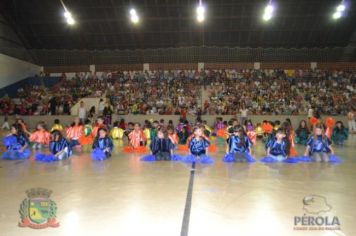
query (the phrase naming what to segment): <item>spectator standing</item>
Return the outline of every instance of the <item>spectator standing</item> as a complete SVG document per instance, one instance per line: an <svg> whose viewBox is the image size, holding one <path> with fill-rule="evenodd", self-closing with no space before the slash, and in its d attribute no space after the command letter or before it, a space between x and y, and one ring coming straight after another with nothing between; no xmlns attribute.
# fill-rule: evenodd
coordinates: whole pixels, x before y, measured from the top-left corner
<svg viewBox="0 0 356 236"><path fill-rule="evenodd" d="M78 116L81 122L84 123L86 119L86 113L87 113L84 102L82 100L80 103L80 107L78 109Z"/></svg>
<svg viewBox="0 0 356 236"><path fill-rule="evenodd" d="M355 114L355 109L352 108L348 113L347 115L348 121L348 125L349 131L351 134L355 134L356 133L356 129Z"/></svg>

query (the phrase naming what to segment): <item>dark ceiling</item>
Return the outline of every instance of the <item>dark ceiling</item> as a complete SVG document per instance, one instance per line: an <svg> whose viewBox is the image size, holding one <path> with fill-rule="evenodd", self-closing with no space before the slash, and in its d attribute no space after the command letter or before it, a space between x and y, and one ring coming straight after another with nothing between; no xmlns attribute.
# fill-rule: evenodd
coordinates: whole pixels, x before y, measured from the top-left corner
<svg viewBox="0 0 356 236"><path fill-rule="evenodd" d="M347 11L347 16L335 21L330 18L335 8L341 2L337 0L284 0L274 1L277 5L276 16L268 23L262 22L261 17L264 7L268 1L260 0L203 0L207 8L206 20L202 26L195 22L195 10L198 0L137 0L133 1L121 0L64 0L65 5L72 13L77 22L73 28L66 24L63 15L63 8L59 0L0 0L0 12L18 34L28 49L126 49L182 47L192 46L245 47L281 47L288 48L319 47L343 47L348 45L356 28L356 19L355 6L350 5ZM132 5L136 8L141 17L141 24L136 26L130 23L128 11Z"/></svg>

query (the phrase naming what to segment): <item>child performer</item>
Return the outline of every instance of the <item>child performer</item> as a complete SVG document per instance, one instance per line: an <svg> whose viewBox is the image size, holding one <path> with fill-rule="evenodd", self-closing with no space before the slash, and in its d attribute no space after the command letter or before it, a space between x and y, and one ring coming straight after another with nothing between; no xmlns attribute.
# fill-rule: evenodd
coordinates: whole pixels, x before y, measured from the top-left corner
<svg viewBox="0 0 356 236"><path fill-rule="evenodd" d="M93 138L91 134L92 132L92 127L91 122L88 118L87 120L86 118L84 128L84 134L78 139L79 143L83 146L94 143L93 142Z"/></svg>
<svg viewBox="0 0 356 236"><path fill-rule="evenodd" d="M307 145L304 156L309 156L310 160L316 162L332 162L336 163L341 162L338 157L334 156L334 152L331 146L331 140L327 138L325 134L324 127L322 124L315 124L313 132L313 136L310 137L307 142Z"/></svg>
<svg viewBox="0 0 356 236"><path fill-rule="evenodd" d="M178 147L177 149L183 151L188 151L189 149L188 144L187 146L187 142L189 135L189 134L186 127L184 125L180 130L179 132L178 130L178 134L177 134L179 138Z"/></svg>
<svg viewBox="0 0 356 236"><path fill-rule="evenodd" d="M92 147L93 149L91 155L93 160L104 160L110 157L113 149L113 143L111 139L108 135L108 133L106 129L104 128L99 128L97 133L97 137L95 139Z"/></svg>
<svg viewBox="0 0 356 236"><path fill-rule="evenodd" d="M124 132L124 134L128 139L129 142L129 135L134 129L134 123L130 122L129 122Z"/></svg>
<svg viewBox="0 0 356 236"><path fill-rule="evenodd" d="M263 138L263 134L264 134L262 127L260 123L257 123L255 130L255 131L257 138Z"/></svg>
<svg viewBox="0 0 356 236"><path fill-rule="evenodd" d="M279 128L276 133L274 137L271 138L268 142L266 146L267 148L267 156L263 158L260 160L261 162L270 163L286 161L288 157L290 149L290 145L289 140L287 137L286 132L283 128Z"/></svg>
<svg viewBox="0 0 356 236"><path fill-rule="evenodd" d="M207 121L205 119L202 124L202 125L204 128L204 134L208 137L210 137L211 136L213 131L212 128L207 125Z"/></svg>
<svg viewBox="0 0 356 236"><path fill-rule="evenodd" d="M36 150L40 150L49 145L50 137L50 133L46 130L46 126L44 122L39 122L37 125L36 130L31 134L29 138L32 143L33 141L33 145L32 148Z"/></svg>
<svg viewBox="0 0 356 236"><path fill-rule="evenodd" d="M167 128L168 138L170 139L174 146L175 148L178 145L179 139L178 135L175 133L174 129L175 128L170 126L168 127Z"/></svg>
<svg viewBox="0 0 356 236"><path fill-rule="evenodd" d="M106 130L106 126L105 126L103 117L99 116L96 120L96 122L92 130L91 134L93 138L96 138L98 133L98 130L101 128L105 128Z"/></svg>
<svg viewBox="0 0 356 236"><path fill-rule="evenodd" d="M124 134L124 130L119 127L119 122L117 121L115 121L113 125L113 127L110 131L110 135L112 139L122 139Z"/></svg>
<svg viewBox="0 0 356 236"><path fill-rule="evenodd" d="M150 129L151 131L152 126L151 122L149 120L145 120L144 128L143 130L144 134L147 139L148 143L151 139L150 134Z"/></svg>
<svg viewBox="0 0 356 236"><path fill-rule="evenodd" d="M51 153L51 154L47 155L42 153L38 153L34 156L36 161L47 162L51 162L66 159L72 154L72 152L70 144L62 135L61 131L57 130L55 130L51 132L51 141L49 145L49 149Z"/></svg>
<svg viewBox="0 0 356 236"><path fill-rule="evenodd" d="M173 154L174 145L168 135L167 131L162 127L160 127L157 132L157 137L151 141L150 147L151 151L151 155L145 156L140 160L145 161L151 161L170 160L179 160L178 156L174 155Z"/></svg>
<svg viewBox="0 0 356 236"><path fill-rule="evenodd" d="M146 152L147 150L145 146L147 140L141 128L141 125L138 123L136 123L134 127L134 130L130 132L128 136L129 140L129 146L124 147L124 149L123 151L128 153L133 152Z"/></svg>
<svg viewBox="0 0 356 236"><path fill-rule="evenodd" d="M79 140L84 134L84 128L78 116L67 130L66 132L67 134L67 138L70 142L70 144L71 148L76 147L77 151L81 151L81 146L79 142Z"/></svg>
<svg viewBox="0 0 356 236"><path fill-rule="evenodd" d="M256 132L255 132L253 124L251 120L246 120L245 125L246 129L246 133L248 137L251 141L254 144L252 145L256 145L256 138L257 140Z"/></svg>
<svg viewBox="0 0 356 236"><path fill-rule="evenodd" d="M159 127L159 122L157 121L153 121L152 126L150 130L150 139L153 140L157 135L157 131Z"/></svg>
<svg viewBox="0 0 356 236"><path fill-rule="evenodd" d="M303 145L306 145L308 138L310 134L310 132L307 126L307 122L304 120L300 121L300 122L299 126L295 132L296 133L295 142L295 143Z"/></svg>
<svg viewBox="0 0 356 236"><path fill-rule="evenodd" d="M22 130L26 136L30 136L32 134L28 131L27 126L23 120L21 119L17 119L16 122L18 124L21 126Z"/></svg>
<svg viewBox="0 0 356 236"><path fill-rule="evenodd" d="M213 159L205 154L207 154L207 148L208 148L210 144L208 140L204 137L203 133L203 129L200 127L195 127L193 130L193 135L190 141L189 140L189 145L190 155L184 158L184 162L192 163L193 162L198 162L206 164L210 164L213 163Z"/></svg>
<svg viewBox="0 0 356 236"><path fill-rule="evenodd" d="M245 132L244 127L240 126L242 125L238 125L233 128L233 133L229 137L227 141L228 144L225 157L223 159L224 162L255 162L255 161L251 155L251 151L252 143Z"/></svg>
<svg viewBox="0 0 356 236"><path fill-rule="evenodd" d="M226 136L225 127L223 120L223 118L221 117L217 117L216 120L215 126L216 136L221 138L225 140Z"/></svg>
<svg viewBox="0 0 356 236"><path fill-rule="evenodd" d="M53 127L52 125L51 132L54 132L52 131L57 130L61 132L63 131L63 127L60 123L60 120L59 119L55 119L54 122Z"/></svg>
<svg viewBox="0 0 356 236"><path fill-rule="evenodd" d="M325 121L326 131L325 130L325 134L330 140L332 135L334 124L335 126L335 121L332 117L328 117Z"/></svg>
<svg viewBox="0 0 356 236"><path fill-rule="evenodd" d="M16 123L11 126L10 132L12 132L4 138L3 142L6 147L6 151L3 154L3 159L11 160L26 159L31 155L31 151L27 148L29 146L29 142L27 137L22 129L21 125Z"/></svg>
<svg viewBox="0 0 356 236"><path fill-rule="evenodd" d="M337 121L335 126L332 132L332 136L331 137L332 141L338 145L343 145L345 140L348 138L348 129L345 127L344 126L342 121Z"/></svg>
<svg viewBox="0 0 356 236"><path fill-rule="evenodd" d="M273 132L273 127L270 122L269 122L265 120L264 120L262 124L262 128L264 135L264 140L268 142L268 141L271 137Z"/></svg>
<svg viewBox="0 0 356 236"><path fill-rule="evenodd" d="M289 151L289 155L290 157L295 156L297 156L297 153L295 149L294 138L295 136L294 131L292 127L291 122L289 119L285 119L287 120L282 124L283 129L286 131L286 139L288 139L287 143L291 144L289 146L290 150Z"/></svg>

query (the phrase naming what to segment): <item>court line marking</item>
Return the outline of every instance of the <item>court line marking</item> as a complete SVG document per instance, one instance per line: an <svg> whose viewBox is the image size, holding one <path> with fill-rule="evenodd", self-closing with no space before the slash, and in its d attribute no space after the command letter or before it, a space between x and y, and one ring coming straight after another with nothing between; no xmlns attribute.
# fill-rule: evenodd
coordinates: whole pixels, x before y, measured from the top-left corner
<svg viewBox="0 0 356 236"><path fill-rule="evenodd" d="M190 217L192 201L193 187L194 183L195 171L195 162L193 162L191 168L189 181L187 194L183 218L181 230L181 236L188 236L189 228Z"/></svg>

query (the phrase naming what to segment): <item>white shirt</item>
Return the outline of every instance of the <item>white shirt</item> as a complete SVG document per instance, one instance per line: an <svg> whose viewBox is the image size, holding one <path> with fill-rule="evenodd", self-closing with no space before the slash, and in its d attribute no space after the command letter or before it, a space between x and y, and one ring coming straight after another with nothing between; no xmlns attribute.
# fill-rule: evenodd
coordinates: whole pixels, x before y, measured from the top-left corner
<svg viewBox="0 0 356 236"><path fill-rule="evenodd" d="M86 117L86 111L85 107L79 107L78 111L78 115L80 119L85 119Z"/></svg>
<svg viewBox="0 0 356 236"><path fill-rule="evenodd" d="M99 111L103 111L104 110L105 102L103 101L101 102L99 102L99 106L98 109Z"/></svg>
<svg viewBox="0 0 356 236"><path fill-rule="evenodd" d="M248 109L240 109L241 115L241 117L247 117Z"/></svg>

